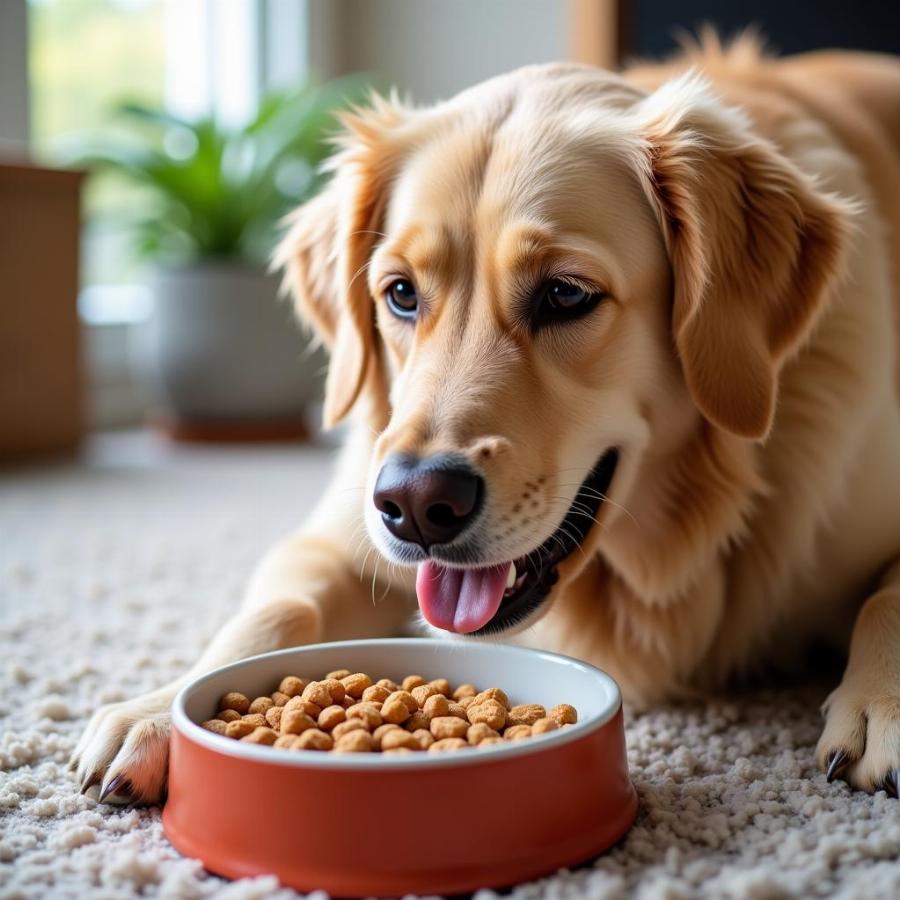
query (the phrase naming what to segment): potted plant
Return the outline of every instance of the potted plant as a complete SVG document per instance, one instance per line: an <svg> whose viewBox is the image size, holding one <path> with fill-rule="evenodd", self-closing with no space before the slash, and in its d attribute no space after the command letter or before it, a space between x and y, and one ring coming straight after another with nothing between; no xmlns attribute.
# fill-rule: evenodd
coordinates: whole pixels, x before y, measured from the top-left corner
<svg viewBox="0 0 900 900"><path fill-rule="evenodd" d="M254 118L241 128L228 129L211 118L190 121L143 105L127 103L118 108L115 119L120 128L78 152L78 162L94 171L113 170L142 186L147 199L125 224L134 236L136 251L151 262L153 307L145 355L159 405L154 418L176 437L205 439L264 438L302 435L305 407L318 396L324 362L295 325L289 305L279 300L279 279L266 268L282 215L319 189L319 164L328 153L336 109L360 98L363 84L359 77L267 95Z"/></svg>

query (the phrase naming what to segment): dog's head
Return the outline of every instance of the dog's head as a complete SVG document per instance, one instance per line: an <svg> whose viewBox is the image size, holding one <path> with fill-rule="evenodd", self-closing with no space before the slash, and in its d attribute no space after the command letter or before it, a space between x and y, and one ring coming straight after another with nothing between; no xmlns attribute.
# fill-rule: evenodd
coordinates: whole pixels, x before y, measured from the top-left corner
<svg viewBox="0 0 900 900"><path fill-rule="evenodd" d="M529 68L481 85L436 108L414 111L384 100L348 117L330 185L297 213L280 251L302 314L317 330L331 351L324 416L330 426L354 408L377 433L364 497L366 524L377 550L394 563L418 566L417 591L423 616L434 626L453 632L488 635L531 621L549 606L556 580L573 576L603 544L603 533L627 507L648 460L663 460L700 427L721 429L751 441L765 439L773 421L780 366L811 331L828 281L837 270L844 228L841 208L751 129L743 115L719 102L699 79L685 75L647 96L614 76L574 66Z"/></svg>

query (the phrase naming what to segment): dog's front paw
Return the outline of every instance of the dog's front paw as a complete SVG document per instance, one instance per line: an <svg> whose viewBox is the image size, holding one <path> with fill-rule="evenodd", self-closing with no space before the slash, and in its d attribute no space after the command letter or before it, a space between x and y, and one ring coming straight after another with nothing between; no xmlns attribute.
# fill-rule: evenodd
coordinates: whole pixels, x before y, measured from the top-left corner
<svg viewBox="0 0 900 900"><path fill-rule="evenodd" d="M842 683L827 699L823 705L826 724L817 747L817 760L830 781L838 777L847 781L852 787L870 792L881 790L896 798L900 787L900 696L885 694L874 695Z"/></svg>
<svg viewBox="0 0 900 900"><path fill-rule="evenodd" d="M73 754L70 765L80 782L82 793L93 792L102 802L154 804L163 800L167 773L171 695L167 692L156 692L131 700L103 706L94 714Z"/></svg>

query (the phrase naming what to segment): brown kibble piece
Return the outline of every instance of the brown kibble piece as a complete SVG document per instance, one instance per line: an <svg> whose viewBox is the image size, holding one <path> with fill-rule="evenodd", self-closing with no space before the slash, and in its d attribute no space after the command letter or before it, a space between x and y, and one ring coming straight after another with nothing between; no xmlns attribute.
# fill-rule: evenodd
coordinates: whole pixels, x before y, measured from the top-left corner
<svg viewBox="0 0 900 900"><path fill-rule="evenodd" d="M362 702L349 708L346 712L347 719L359 719L363 721L369 731L372 731L383 723L382 716L378 710L373 708L370 704Z"/></svg>
<svg viewBox="0 0 900 900"><path fill-rule="evenodd" d="M398 747L406 747L410 749L419 749L419 744L415 737L410 733L400 728L396 728L383 734L380 741L382 750L392 749Z"/></svg>
<svg viewBox="0 0 900 900"><path fill-rule="evenodd" d="M465 699L470 698L474 698L478 692L476 687L471 684L465 683L458 686L452 693L452 699L460 702Z"/></svg>
<svg viewBox="0 0 900 900"><path fill-rule="evenodd" d="M474 703L475 697L465 697L460 700L456 701L463 709L468 709L468 707Z"/></svg>
<svg viewBox="0 0 900 900"><path fill-rule="evenodd" d="M353 697L348 693L347 693L342 701L340 701L340 704L343 708L348 709L356 703L357 699Z"/></svg>
<svg viewBox="0 0 900 900"><path fill-rule="evenodd" d="M367 731L363 729L350 732L343 735L334 743L334 752L371 752L374 748L374 741L372 735Z"/></svg>
<svg viewBox="0 0 900 900"><path fill-rule="evenodd" d="M429 730L434 737L439 740L450 738L461 738L465 736L469 727L467 722L459 718L452 716L444 716L442 717L437 717L431 720Z"/></svg>
<svg viewBox="0 0 900 900"><path fill-rule="evenodd" d="M226 735L227 723L219 719L211 719L201 723L201 727L207 730L220 735Z"/></svg>
<svg viewBox="0 0 900 900"><path fill-rule="evenodd" d="M283 678L278 687L278 692L282 693L290 697L301 695L307 683L304 680L296 676L291 675Z"/></svg>
<svg viewBox="0 0 900 900"><path fill-rule="evenodd" d="M332 698L327 688L323 682L315 681L311 681L305 687L301 695L303 700L314 704L321 708L332 705Z"/></svg>
<svg viewBox="0 0 900 900"><path fill-rule="evenodd" d="M268 726L276 730L280 730L280 726L281 718L284 712L284 707L276 706L272 706L265 714L265 718Z"/></svg>
<svg viewBox="0 0 900 900"><path fill-rule="evenodd" d="M416 701L419 708L423 708L425 703L430 697L438 694L440 692L431 684L425 684L413 688L409 693Z"/></svg>
<svg viewBox="0 0 900 900"><path fill-rule="evenodd" d="M518 740L530 737L532 733L531 725L519 724L506 728L503 733L503 738L506 740Z"/></svg>
<svg viewBox="0 0 900 900"><path fill-rule="evenodd" d="M493 737L500 738L498 732L484 723L479 723L470 725L466 733L466 738L469 744L476 746L483 742L485 739Z"/></svg>
<svg viewBox="0 0 900 900"><path fill-rule="evenodd" d="M341 669L330 672L326 675L326 679L332 679L341 680L353 674L347 669Z"/></svg>
<svg viewBox="0 0 900 900"><path fill-rule="evenodd" d="M484 723L498 732L506 725L506 709L495 699L487 699L478 703L477 697L469 706L466 712L469 721L473 724Z"/></svg>
<svg viewBox="0 0 900 900"><path fill-rule="evenodd" d="M520 704L511 707L508 712L507 717L507 723L510 725L517 725L522 724L531 725L538 720L547 716L546 710L542 705L536 704Z"/></svg>
<svg viewBox="0 0 900 900"><path fill-rule="evenodd" d="M361 698L364 690L372 684L371 678L367 675L363 673L356 673L345 677L341 681L345 689L346 693L355 698Z"/></svg>
<svg viewBox="0 0 900 900"><path fill-rule="evenodd" d="M245 714L249 711L250 701L244 694L237 692L229 692L222 697L219 705L221 710L233 709L241 715Z"/></svg>
<svg viewBox="0 0 900 900"><path fill-rule="evenodd" d="M445 738L437 740L428 747L428 752L433 752L454 751L467 749L469 745L466 741L460 738Z"/></svg>
<svg viewBox="0 0 900 900"><path fill-rule="evenodd" d="M503 706L507 711L510 707L509 699L506 694L501 689L493 687L485 690L476 695L475 702L479 704L487 700L495 700Z"/></svg>
<svg viewBox="0 0 900 900"><path fill-rule="evenodd" d="M280 735L273 744L274 747L284 749L292 749L294 745L299 739L299 737L295 735Z"/></svg>
<svg viewBox="0 0 900 900"><path fill-rule="evenodd" d="M558 729L558 725L554 719L547 717L536 720L532 725L532 735L547 733Z"/></svg>
<svg viewBox="0 0 900 900"><path fill-rule="evenodd" d="M303 698L301 694L288 700L284 707L285 711L294 710L298 710L305 713L313 718L317 718L323 708L317 704Z"/></svg>
<svg viewBox="0 0 900 900"><path fill-rule="evenodd" d="M388 723L377 727L372 733L376 749L380 749L382 740L385 734L392 730L402 730L399 725Z"/></svg>
<svg viewBox="0 0 900 900"><path fill-rule="evenodd" d="M416 751L406 747L397 747L382 751L386 755L395 755L410 754Z"/></svg>
<svg viewBox="0 0 900 900"><path fill-rule="evenodd" d="M416 741L420 750L427 750L435 740L430 731L424 728L413 731L411 735Z"/></svg>
<svg viewBox="0 0 900 900"><path fill-rule="evenodd" d="M276 706L282 707L291 699L288 695L280 691L276 691L270 696Z"/></svg>
<svg viewBox="0 0 900 900"><path fill-rule="evenodd" d="M225 733L227 737L239 739L252 732L257 727L243 719L240 719L227 724Z"/></svg>
<svg viewBox="0 0 900 900"><path fill-rule="evenodd" d="M303 732L296 740L292 749L300 749L320 751L327 751L332 749L334 743L332 737L320 729L310 729Z"/></svg>
<svg viewBox="0 0 900 900"><path fill-rule="evenodd" d="M397 701L404 703L407 707L410 713L414 713L419 709L419 705L411 693L401 690L393 693L384 701L385 703Z"/></svg>
<svg viewBox="0 0 900 900"><path fill-rule="evenodd" d="M450 701L448 704L448 715L466 720L467 718L467 709L459 703L455 701Z"/></svg>
<svg viewBox="0 0 900 900"><path fill-rule="evenodd" d="M295 709L284 711L281 717L280 729L283 734L299 734L308 729L317 727L316 721L304 712Z"/></svg>
<svg viewBox="0 0 900 900"><path fill-rule="evenodd" d="M261 696L254 699L249 706L249 713L253 714L257 713L265 715L268 710L274 706L274 701L269 697L265 696Z"/></svg>
<svg viewBox="0 0 900 900"><path fill-rule="evenodd" d="M425 712L420 710L412 714L403 724L404 728L411 732L422 729L429 729L430 718Z"/></svg>
<svg viewBox="0 0 900 900"><path fill-rule="evenodd" d="M368 687L362 692L362 701L369 701L384 702L390 696L391 692L386 686L377 683Z"/></svg>
<svg viewBox="0 0 900 900"><path fill-rule="evenodd" d="M228 723L235 721L241 718L241 714L235 710L231 709L223 709L218 712L216 718Z"/></svg>
<svg viewBox="0 0 900 900"><path fill-rule="evenodd" d="M408 675L403 680L401 684L401 690L409 692L414 688L425 684L426 682L422 676L416 675Z"/></svg>
<svg viewBox="0 0 900 900"><path fill-rule="evenodd" d="M383 678L376 681L376 686L384 687L390 694L403 688L391 679Z"/></svg>
<svg viewBox="0 0 900 900"><path fill-rule="evenodd" d="M365 723L359 719L349 719L334 726L331 732L333 738L336 740L353 731L359 730L368 732Z"/></svg>
<svg viewBox="0 0 900 900"><path fill-rule="evenodd" d="M500 745L504 743L503 738L499 737L487 737L482 740L477 746L480 748L486 747L494 745Z"/></svg>
<svg viewBox="0 0 900 900"><path fill-rule="evenodd" d="M260 713L249 714L242 716L242 720L247 722L256 727L266 727L267 723L265 717Z"/></svg>
<svg viewBox="0 0 900 900"><path fill-rule="evenodd" d="M407 705L400 700L387 699L384 703L381 710L381 715L384 722L395 724L401 724L411 717L411 713Z"/></svg>
<svg viewBox="0 0 900 900"><path fill-rule="evenodd" d="M435 694L427 698L422 708L422 712L430 719L437 717L446 716L450 715L450 704L444 695L439 694Z"/></svg>
<svg viewBox="0 0 900 900"><path fill-rule="evenodd" d="M243 737L242 740L249 743L254 743L268 745L273 745L279 736L272 728L262 726L256 728L249 734Z"/></svg>
<svg viewBox="0 0 900 900"><path fill-rule="evenodd" d="M436 692L441 694L448 698L451 697L452 689L449 681L445 678L438 678L427 683L434 688Z"/></svg>
<svg viewBox="0 0 900 900"><path fill-rule="evenodd" d="M555 721L559 726L573 724L577 723L577 712L575 708L568 704L559 704L548 711L547 716Z"/></svg>
<svg viewBox="0 0 900 900"><path fill-rule="evenodd" d="M340 680L327 678L321 682L328 691L333 703L338 703L343 699L346 694L346 690L343 684Z"/></svg>
<svg viewBox="0 0 900 900"><path fill-rule="evenodd" d="M318 724L320 728L326 731L330 731L337 725L345 721L347 717L347 711L339 704L329 706L322 710L318 717Z"/></svg>

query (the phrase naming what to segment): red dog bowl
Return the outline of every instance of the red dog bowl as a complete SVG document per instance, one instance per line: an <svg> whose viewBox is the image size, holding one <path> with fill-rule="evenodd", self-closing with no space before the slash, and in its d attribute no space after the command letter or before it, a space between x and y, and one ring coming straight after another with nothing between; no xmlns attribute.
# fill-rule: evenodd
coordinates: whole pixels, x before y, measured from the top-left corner
<svg viewBox="0 0 900 900"><path fill-rule="evenodd" d="M617 841L633 823L637 810L637 796L628 777L620 693L611 677L586 663L555 654L496 644L394 639L322 644L261 655L216 670L186 686L174 702L168 800L163 813L164 830L175 847L217 873L234 878L273 873L284 883L302 891L322 890L344 897L461 893L532 879L590 859ZM513 703L572 704L579 710L579 723L558 731L481 750L387 756L284 750L237 741L203 730L197 723L214 716L220 696L235 689L251 697L270 693L283 676L319 677L339 667L397 680L408 674L504 689Z"/></svg>

